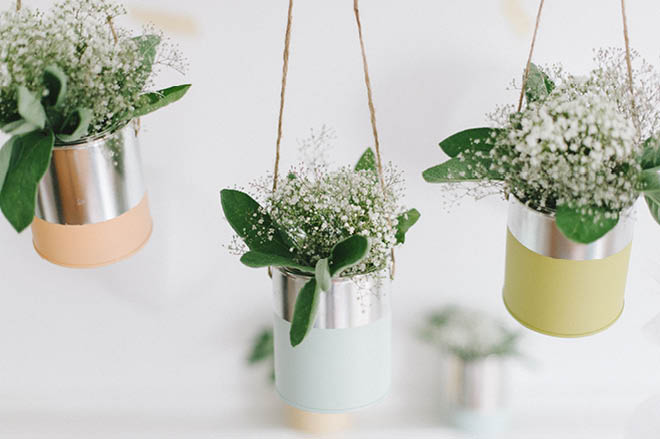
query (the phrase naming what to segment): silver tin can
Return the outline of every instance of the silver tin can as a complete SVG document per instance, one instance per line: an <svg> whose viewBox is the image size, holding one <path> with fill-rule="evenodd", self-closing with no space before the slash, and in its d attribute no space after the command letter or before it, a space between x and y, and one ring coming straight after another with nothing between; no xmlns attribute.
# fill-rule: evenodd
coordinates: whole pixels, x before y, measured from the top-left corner
<svg viewBox="0 0 660 439"><path fill-rule="evenodd" d="M601 238L589 244L576 243L563 235L557 226L554 215L540 212L525 205L514 196L510 196L508 216L508 228L511 233L519 242L530 250L542 255L557 259L576 260L586 260L603 259L619 252L629 245L633 238L634 222L631 210L622 214L617 225Z"/></svg>
<svg viewBox="0 0 660 439"><path fill-rule="evenodd" d="M509 379L507 363L497 356L490 356L482 359L471 361L466 361L454 355L449 355L447 359L447 377L446 392L449 405L454 409L485 413L497 413L507 407L509 398Z"/></svg>
<svg viewBox="0 0 660 439"><path fill-rule="evenodd" d="M389 391L391 380L391 337L390 280L386 271L363 276L334 279L330 291L320 293L317 316L314 326L300 344L294 347L290 344L290 331L295 301L299 292L310 277L275 268L273 272L274 308L274 348L275 382L277 392L288 405L307 412L324 413L344 413L364 408L383 399Z"/></svg>
<svg viewBox="0 0 660 439"><path fill-rule="evenodd" d="M50 223L65 225L82 225L100 223L117 217L138 205L145 195L145 191L138 140L134 127L130 123L115 131L67 144L56 144L53 150L51 163L44 177L38 186L36 216Z"/></svg>
<svg viewBox="0 0 660 439"><path fill-rule="evenodd" d="M333 279L331 289L327 292L321 292L319 302L317 316L314 328L325 329L331 329L354 328L370 324L390 314L390 292L391 282L384 271L376 274ZM292 321L295 304L298 294L302 288L312 277L294 273L285 269L273 268L273 287L274 311L276 315L288 322Z"/></svg>

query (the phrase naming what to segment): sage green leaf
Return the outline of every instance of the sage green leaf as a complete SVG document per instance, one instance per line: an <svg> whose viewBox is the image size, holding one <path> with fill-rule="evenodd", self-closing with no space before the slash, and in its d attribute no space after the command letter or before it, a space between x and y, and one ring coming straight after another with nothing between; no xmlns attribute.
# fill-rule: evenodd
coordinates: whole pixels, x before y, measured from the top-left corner
<svg viewBox="0 0 660 439"><path fill-rule="evenodd" d="M255 337L253 346L248 358L248 364L256 364L266 360L272 357L274 353L274 345L273 330L270 328L265 328Z"/></svg>
<svg viewBox="0 0 660 439"><path fill-rule="evenodd" d="M467 151L477 151L488 152L492 149L494 142L494 137L504 130L496 128L472 128L456 133L441 141L439 145L446 154L450 157L456 157L461 153Z"/></svg>
<svg viewBox="0 0 660 439"><path fill-rule="evenodd" d="M251 250L247 252L241 257L240 261L245 265L252 268L272 267L281 267L297 269L306 273L314 273L314 268L300 264L291 258L278 255L265 253Z"/></svg>
<svg viewBox="0 0 660 439"><path fill-rule="evenodd" d="M660 141L654 137L650 137L644 142L643 147L643 151L642 156L640 162L642 169L647 169L656 167L660 165Z"/></svg>
<svg viewBox="0 0 660 439"><path fill-rule="evenodd" d="M37 186L48 168L54 143L54 137L52 131L45 132L34 132L14 139L12 151L12 156L0 194L0 206L5 216L19 234L33 222L35 210Z"/></svg>
<svg viewBox="0 0 660 439"><path fill-rule="evenodd" d="M420 213L415 209L411 209L406 212L400 215L397 220L396 233L395 237L396 237L397 244L403 244L405 241L405 236L409 229L418 221L420 217Z"/></svg>
<svg viewBox="0 0 660 439"><path fill-rule="evenodd" d="M368 254L370 247L369 241L366 237L358 235L354 235L340 242L333 247L329 260L329 268L331 276L332 277L336 276L346 269L360 262Z"/></svg>
<svg viewBox="0 0 660 439"><path fill-rule="evenodd" d="M607 211L603 208L598 207L580 208L574 208L564 205L557 207L556 216L556 223L558 228L565 236L571 240L579 243L588 244L595 241L603 236L618 224L618 214L614 219L606 216Z"/></svg>
<svg viewBox="0 0 660 439"><path fill-rule="evenodd" d="M88 132L93 116L92 110L85 108L80 108L75 110L67 116L56 134L56 137L63 142L74 142L86 136Z"/></svg>
<svg viewBox="0 0 660 439"><path fill-rule="evenodd" d="M143 116L177 101L185 95L191 86L190 84L185 84L171 87L158 91L144 94L140 96L135 106L136 107L134 111L121 119L126 120Z"/></svg>
<svg viewBox="0 0 660 439"><path fill-rule="evenodd" d="M160 44L161 40L160 36L151 34L134 37L133 39L137 44L137 49L142 59L142 66L145 71L151 73L157 53L157 49Z"/></svg>
<svg viewBox="0 0 660 439"><path fill-rule="evenodd" d="M501 180L502 176L496 171L491 169L491 160L487 157L478 157L471 154L453 158L439 165L429 168L423 172L423 178L430 183L448 183L481 181L486 179L491 180Z"/></svg>
<svg viewBox="0 0 660 439"><path fill-rule="evenodd" d="M45 128L46 118L46 113L39 99L37 99L25 86L19 86L17 95L18 111L20 115L23 119L31 124L36 126L40 129Z"/></svg>
<svg viewBox="0 0 660 439"><path fill-rule="evenodd" d="M640 180L641 188L642 192L646 194L652 192L660 192L660 166L655 166L657 167L643 169L640 174Z"/></svg>
<svg viewBox="0 0 660 439"><path fill-rule="evenodd" d="M317 261L315 268L315 278L320 290L327 292L331 289L332 282L329 267L329 263L327 258L324 258Z"/></svg>
<svg viewBox="0 0 660 439"><path fill-rule="evenodd" d="M221 191L221 204L225 215L230 225L251 250L269 255L275 255L293 259L293 255L291 251L291 239L282 231L276 225L268 213L253 199L248 195L240 191L226 189Z"/></svg>
<svg viewBox="0 0 660 439"><path fill-rule="evenodd" d="M290 344L294 347L300 344L304 339L312 328L316 317L318 307L320 292L315 279L310 279L303 287L300 291L296 300L290 331Z"/></svg>
<svg viewBox="0 0 660 439"><path fill-rule="evenodd" d="M6 124L1 127L1 130L10 135L19 135L26 134L33 131L39 130L40 128L30 123L23 119L19 119L19 120Z"/></svg>
<svg viewBox="0 0 660 439"><path fill-rule="evenodd" d="M542 72L544 81L544 83L547 93L549 94L554 90L555 86L555 84L553 80L544 72Z"/></svg>
<svg viewBox="0 0 660 439"><path fill-rule="evenodd" d="M374 152L371 148L367 148L367 149L362 155L356 165L355 168L356 171L365 170L369 170L376 171L377 167L376 158Z"/></svg>
<svg viewBox="0 0 660 439"><path fill-rule="evenodd" d="M650 212L655 221L660 225L660 197L656 196L646 195L644 197L647 204Z"/></svg>
<svg viewBox="0 0 660 439"><path fill-rule="evenodd" d="M43 98L43 103L47 106L53 106L51 107L59 106L63 104L67 89L67 78L65 73L56 65L50 65L44 71L43 79L47 90L48 90L48 95Z"/></svg>
<svg viewBox="0 0 660 439"><path fill-rule="evenodd" d="M2 189L10 164L11 159L15 142L18 137L13 135L0 149L0 190Z"/></svg>
<svg viewBox="0 0 660 439"><path fill-rule="evenodd" d="M532 63L531 62L525 87L525 95L528 103L540 100L546 97L549 93L548 88L546 85L546 76L539 67Z"/></svg>

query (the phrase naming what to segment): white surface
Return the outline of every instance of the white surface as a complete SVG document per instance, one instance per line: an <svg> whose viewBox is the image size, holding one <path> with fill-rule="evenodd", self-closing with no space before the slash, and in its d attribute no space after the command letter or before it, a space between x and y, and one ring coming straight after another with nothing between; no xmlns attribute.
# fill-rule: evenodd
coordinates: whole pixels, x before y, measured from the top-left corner
<svg viewBox="0 0 660 439"><path fill-rule="evenodd" d="M281 426L280 406L266 382L265 371L246 369L244 361L252 334L270 319L270 286L265 272L247 269L223 249L232 234L219 209L219 189L245 184L269 171L272 166L286 1L144 1L140 4L193 18L199 27L196 35L175 35L193 64L186 80L195 84L184 101L143 120L143 155L156 228L150 243L134 258L110 267L85 271L65 270L42 261L32 250L29 231L17 237L6 223L0 229L0 438L125 438L288 437L292 434ZM438 411L437 354L415 340L414 331L425 311L453 300L485 308L511 321L501 304L506 206L496 198L475 202L467 200L449 214L440 207L440 188L423 183L420 171L444 159L436 143L451 132L485 122L483 116L498 104L517 100L517 92L505 90L510 79L520 74L526 56L536 0L395 1L363 0L361 4L383 152L406 172L409 189L408 204L422 211L422 218L399 253L394 300L394 381L391 396L382 404L359 414L353 437L462 437L442 425ZM623 438L657 438L660 386L660 344L646 335L643 327L660 313L660 231L640 204L625 311L619 323L600 335L578 340L556 339L528 332L524 346L533 363L516 368L514 422L507 438ZM353 162L371 139L357 39L350 0L330 1L296 1L283 150L285 164L296 162L297 140L324 123L336 129L338 140L333 152L337 163ZM537 48L536 62L562 61L572 71L588 69L593 46L621 44L619 1L585 0L578 2L547 2ZM657 29L660 7L655 2L628 1L632 44L654 62L659 52ZM520 33L504 12L520 6L528 25ZM185 81L170 74L162 84Z"/></svg>

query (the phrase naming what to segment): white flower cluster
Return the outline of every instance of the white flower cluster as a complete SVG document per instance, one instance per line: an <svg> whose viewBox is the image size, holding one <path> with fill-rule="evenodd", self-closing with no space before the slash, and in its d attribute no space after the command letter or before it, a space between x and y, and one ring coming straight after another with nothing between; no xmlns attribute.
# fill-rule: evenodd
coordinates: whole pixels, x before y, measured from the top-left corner
<svg viewBox="0 0 660 439"><path fill-rule="evenodd" d="M509 191L520 199L542 209L553 209L561 203L581 207L593 206L604 207L610 211L620 211L633 203L637 197L636 178L639 171L637 160L640 152L636 140L636 131L632 121L623 114L603 89L593 86L587 81L575 80L558 85L544 100L530 103L520 115L515 115L502 135L497 138L490 155L492 162L490 170L502 174Z"/></svg>
<svg viewBox="0 0 660 439"><path fill-rule="evenodd" d="M96 134L111 127L116 117L133 110L139 95L152 85L150 81L152 69L143 66L137 44L130 33L114 24L118 39L116 43L108 21L126 13L124 8L107 0L65 0L55 4L47 14L25 8L18 11L11 10L0 14L0 123L16 119L16 90L19 85L39 94L44 94L43 74L46 67L54 64L64 71L68 80L65 107L72 110L79 107L92 109L94 116L89 134ZM166 60L158 59L155 64L165 64L178 69L183 67L182 59L176 50L166 46Z"/></svg>
<svg viewBox="0 0 660 439"><path fill-rule="evenodd" d="M291 171L287 177L280 180L276 192L265 195L265 209L279 226L291 236L296 245L295 252L303 259L297 262L312 266L321 258L328 257L332 248L340 241L354 235L360 235L368 238L371 246L368 256L362 261L344 272L344 276L368 273L388 267L390 250L396 245L395 230L397 218L404 210L399 204L403 189L403 182L399 172L390 166L386 170L386 181L385 194L381 189L376 172L368 170L355 171L347 166L331 172L325 167L311 169L305 168Z"/></svg>
<svg viewBox="0 0 660 439"><path fill-rule="evenodd" d="M474 361L492 355L509 356L518 354L517 346L519 335L507 328L489 315L482 312L454 305L450 305L429 316L426 327L421 334L424 339L445 351L457 356L466 361Z"/></svg>

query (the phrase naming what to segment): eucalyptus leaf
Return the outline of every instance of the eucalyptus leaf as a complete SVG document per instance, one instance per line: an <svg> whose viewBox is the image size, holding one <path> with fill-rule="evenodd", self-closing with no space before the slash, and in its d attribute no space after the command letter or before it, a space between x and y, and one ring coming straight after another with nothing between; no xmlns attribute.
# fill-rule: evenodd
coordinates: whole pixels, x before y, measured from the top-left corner
<svg viewBox="0 0 660 439"><path fill-rule="evenodd" d="M485 128L475 128L464 130L452 135L440 142L439 145L448 156L453 158L466 151L476 151L489 152L493 146L493 138L503 131L497 128Z"/></svg>
<svg viewBox="0 0 660 439"><path fill-rule="evenodd" d="M17 90L17 94L18 112L23 119L33 125L41 129L45 128L46 118L46 113L39 99L37 99L25 86L19 86Z"/></svg>
<svg viewBox="0 0 660 439"><path fill-rule="evenodd" d="M656 167L660 165L660 141L654 137L650 137L644 142L643 147L643 151L642 156L640 162L642 169L647 169Z"/></svg>
<svg viewBox="0 0 660 439"><path fill-rule="evenodd" d="M286 257L274 254L270 254L251 250L247 252L241 257L240 261L245 265L252 268L275 267L281 267L297 269L306 273L314 273L316 269L298 263L290 257Z"/></svg>
<svg viewBox="0 0 660 439"><path fill-rule="evenodd" d="M418 221L420 217L420 213L415 209L411 209L406 212L400 215L397 220L396 231L396 236L397 244L403 244L405 241L405 236L409 229Z"/></svg>
<svg viewBox="0 0 660 439"><path fill-rule="evenodd" d="M92 110L85 108L78 108L68 115L64 120L56 135L58 139L64 142L73 142L78 140L87 135L90 124L93 118L93 114Z"/></svg>
<svg viewBox="0 0 660 439"><path fill-rule="evenodd" d="M255 338L253 347L248 357L248 364L256 364L269 359L274 355L274 343L273 332L271 328L264 328Z"/></svg>
<svg viewBox="0 0 660 439"><path fill-rule="evenodd" d="M43 98L43 103L47 106L55 107L63 104L67 89L67 78L65 73L56 65L49 65L44 71L43 79L47 90L48 90L48 95Z"/></svg>
<svg viewBox="0 0 660 439"><path fill-rule="evenodd" d="M429 168L423 172L423 178L430 183L474 182L486 179L493 180L501 180L502 176L495 171L490 169L491 165L491 160L487 157L479 157L469 154L465 154L461 156L452 158L442 164Z"/></svg>
<svg viewBox="0 0 660 439"><path fill-rule="evenodd" d="M548 87L546 84L546 76L539 67L532 63L531 62L525 87L525 95L528 103L540 100L544 98L549 94ZM550 80L551 88L555 86Z"/></svg>
<svg viewBox="0 0 660 439"><path fill-rule="evenodd" d="M611 218L605 214L609 213L603 208L598 207L580 208L573 208L566 205L562 205L557 208L556 215L556 223L558 228L565 236L571 240L579 243L588 244L595 241L603 236L608 232L615 227L618 222L618 216Z"/></svg>
<svg viewBox="0 0 660 439"><path fill-rule="evenodd" d="M122 118L124 120L128 120L146 115L181 99L187 92L191 86L190 84L185 84L167 88L159 91L144 94L140 96L135 106L136 107L133 112Z"/></svg>
<svg viewBox="0 0 660 439"><path fill-rule="evenodd" d="M303 287L298 294L294 308L290 331L290 342L293 347L297 346L302 342L314 325L318 308L320 290L315 279L310 279Z"/></svg>
<svg viewBox="0 0 660 439"><path fill-rule="evenodd" d="M54 143L54 137L51 131L46 133L36 132L15 138L13 142L12 154L0 194L0 206L5 216L17 232L21 232L31 224L34 218L37 186L48 168Z"/></svg>
<svg viewBox="0 0 660 439"><path fill-rule="evenodd" d="M645 195L645 200L648 206L650 212L655 221L660 225L660 198L656 196Z"/></svg>
<svg viewBox="0 0 660 439"><path fill-rule="evenodd" d="M655 166L657 167L643 169L640 174L640 183L642 188L642 192L646 193L653 192L660 192L660 166Z"/></svg>
<svg viewBox="0 0 660 439"><path fill-rule="evenodd" d="M373 150L371 148L367 148L360 158L355 167L355 171L365 170L377 171L377 166L376 157Z"/></svg>
<svg viewBox="0 0 660 439"><path fill-rule="evenodd" d="M7 140L0 149L0 191L2 188L10 165L12 154L13 156L13 150L15 143L18 138L17 136L13 136Z"/></svg>
<svg viewBox="0 0 660 439"><path fill-rule="evenodd" d="M250 250L269 255L275 255L287 258L293 259L293 255L290 250L292 241L285 233L278 228L268 213L260 207L258 203L248 195L240 191L227 189L221 191L221 204L226 218L233 229L243 240Z"/></svg>
<svg viewBox="0 0 660 439"><path fill-rule="evenodd" d="M142 59L142 66L145 72L149 73L152 71L154 62L157 54L157 49L161 42L160 36L151 34L138 36L133 38L137 45L137 50Z"/></svg>
<svg viewBox="0 0 660 439"><path fill-rule="evenodd" d="M321 290L326 292L330 290L332 283L331 276L329 268L329 263L327 258L324 258L317 261L315 268L315 278L318 285Z"/></svg>
<svg viewBox="0 0 660 439"><path fill-rule="evenodd" d="M354 235L338 243L333 248L329 260L329 269L332 277L336 276L346 269L360 262L368 254L370 247L369 241L366 237L358 235Z"/></svg>
<svg viewBox="0 0 660 439"><path fill-rule="evenodd" d="M33 131L39 130L40 128L23 119L19 119L19 120L6 124L1 127L1 130L8 134L13 135L20 135L29 133Z"/></svg>

